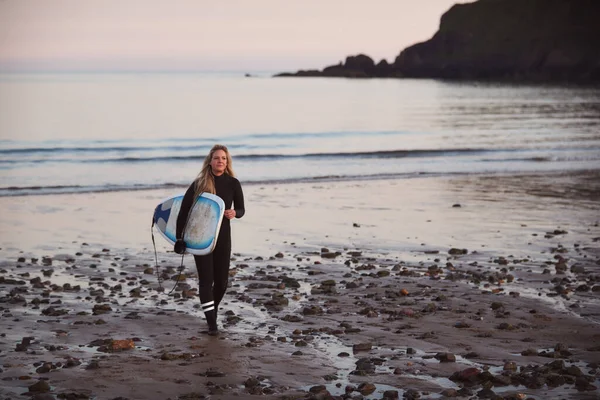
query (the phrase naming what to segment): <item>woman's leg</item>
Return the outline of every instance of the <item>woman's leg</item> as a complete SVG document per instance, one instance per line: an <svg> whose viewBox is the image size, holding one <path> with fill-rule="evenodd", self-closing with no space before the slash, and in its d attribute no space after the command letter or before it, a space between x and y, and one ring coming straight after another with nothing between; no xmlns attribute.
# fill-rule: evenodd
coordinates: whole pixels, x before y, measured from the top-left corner
<svg viewBox="0 0 600 400"><path fill-rule="evenodd" d="M228 283L230 263L231 253L231 244L230 240L217 246L213 252L213 270L214 286L213 293L215 306L217 309L226 292Z"/></svg>
<svg viewBox="0 0 600 400"><path fill-rule="evenodd" d="M213 291L213 284L214 280L213 267L214 262L212 253L207 255L201 256L194 255L194 258L198 274L199 282L199 291L201 307L205 315L206 320L209 327L209 334L214 334L218 333L216 319L216 312Z"/></svg>

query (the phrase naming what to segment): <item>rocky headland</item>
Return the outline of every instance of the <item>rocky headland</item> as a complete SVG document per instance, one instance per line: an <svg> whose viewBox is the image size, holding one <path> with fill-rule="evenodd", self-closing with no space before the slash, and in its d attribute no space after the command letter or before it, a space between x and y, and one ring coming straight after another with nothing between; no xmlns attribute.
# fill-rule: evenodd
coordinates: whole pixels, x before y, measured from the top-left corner
<svg viewBox="0 0 600 400"><path fill-rule="evenodd" d="M369 56L362 54L347 57L345 62L326 67L322 70L301 70L294 73L282 73L274 76L370 78L375 77L410 78L471 79L586 82L600 82L600 23L600 2L593 0L480 0L472 3L454 4L441 18L439 29L430 40L407 47L389 64L385 59L377 63Z"/></svg>

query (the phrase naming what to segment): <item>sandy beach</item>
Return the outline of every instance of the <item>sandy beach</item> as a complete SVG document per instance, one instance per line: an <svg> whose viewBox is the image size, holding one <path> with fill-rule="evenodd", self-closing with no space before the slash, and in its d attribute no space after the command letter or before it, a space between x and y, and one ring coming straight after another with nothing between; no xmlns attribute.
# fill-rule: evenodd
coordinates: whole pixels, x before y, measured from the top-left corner
<svg viewBox="0 0 600 400"><path fill-rule="evenodd" d="M483 398L502 399L597 399L600 395L600 178L597 171L564 174L510 175L464 175L394 179L313 182L271 185L244 185L247 216L232 223L233 255L230 285L219 316L220 336L210 338L202 313L198 310L197 279L192 257L185 256L182 276L177 273L181 258L156 234L158 268L165 291L159 289L150 225L154 206L178 190L135 191L13 197L2 197L0 280L0 399L395 399Z"/></svg>

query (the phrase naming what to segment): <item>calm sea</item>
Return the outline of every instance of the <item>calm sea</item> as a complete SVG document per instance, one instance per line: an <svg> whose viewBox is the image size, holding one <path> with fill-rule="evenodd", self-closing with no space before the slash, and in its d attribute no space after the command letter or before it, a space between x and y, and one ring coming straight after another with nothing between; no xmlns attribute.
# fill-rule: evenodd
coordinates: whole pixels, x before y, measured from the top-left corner
<svg viewBox="0 0 600 400"><path fill-rule="evenodd" d="M600 88L446 82L431 80L272 78L266 73L244 78L243 74L205 73L52 73L44 74L0 74L0 196L139 189L186 185L195 177L209 148L217 142L228 146L234 158L234 169L242 182L279 182L441 174L556 171L600 169Z"/></svg>

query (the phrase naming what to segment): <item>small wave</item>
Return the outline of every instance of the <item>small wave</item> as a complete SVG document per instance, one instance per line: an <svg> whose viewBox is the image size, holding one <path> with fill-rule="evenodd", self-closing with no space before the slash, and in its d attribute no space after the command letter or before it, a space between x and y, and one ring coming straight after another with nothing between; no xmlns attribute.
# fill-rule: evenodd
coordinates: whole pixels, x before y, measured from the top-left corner
<svg viewBox="0 0 600 400"><path fill-rule="evenodd" d="M0 140L0 154L32 154L41 153L45 154L60 153L89 153L118 152L157 151L201 150L205 153L216 143L226 141L231 149L242 150L270 147L280 148L293 146L289 142L298 141L303 141L307 139L333 139L347 137L378 137L396 135L410 134L412 132L388 131L367 132L359 131L327 131L323 132L286 132L254 133L230 136L223 138L178 138L139 140L51 140L39 142L34 142L7 140ZM260 144L252 144L258 140Z"/></svg>
<svg viewBox="0 0 600 400"><path fill-rule="evenodd" d="M80 190L84 190L86 186L74 185L53 185L48 186L28 186L22 187L16 186L0 187L0 197L13 196L17 196L25 194L46 193L74 193Z"/></svg>
<svg viewBox="0 0 600 400"><path fill-rule="evenodd" d="M412 132L398 131L378 131L374 132L352 131L329 131L327 132L295 132L291 133L287 132L279 132L250 134L241 136L236 136L228 138L233 140L240 139L244 140L247 139L271 139L300 140L313 138L324 139L330 138L353 137L359 136L364 137L400 135L413 133Z"/></svg>
<svg viewBox="0 0 600 400"><path fill-rule="evenodd" d="M132 151L196 149L209 150L214 144L226 141L231 143L230 148L245 149L271 147L267 142L256 146L251 143L257 139L264 139L275 140L276 147L285 146L285 142L317 138L321 139L359 136L363 137L384 136L404 134L409 132L388 131L374 132L348 131L333 131L331 132L300 132L286 133L282 132L236 135L223 138L176 138L148 140L89 140L85 141L71 140L52 140L40 142L33 142L6 140L0 140L0 154L42 153L87 152L93 153L109 151L122 152Z"/></svg>
<svg viewBox="0 0 600 400"><path fill-rule="evenodd" d="M504 150L476 149L471 148L458 148L454 149L425 149L421 150L417 149L413 150L386 150L363 152L343 153L316 153L303 155L303 157L313 158L314 157L339 157L343 158L347 157L366 158L393 158L416 157L431 157L474 154L501 151L506 151Z"/></svg>
<svg viewBox="0 0 600 400"><path fill-rule="evenodd" d="M110 192L137 191L176 188L180 189L188 187L189 183L170 183L122 185L90 186L71 185L59 186L27 186L19 187L13 186L0 188L0 197L10 197L44 195L93 193ZM421 172L417 173L397 173L381 174L359 175L327 175L311 177L294 178L259 180L248 180L243 182L244 186L249 185L268 185L302 183L319 183L377 179L390 179L450 175L446 173L428 173ZM453 173L452 175L460 175L463 173Z"/></svg>
<svg viewBox="0 0 600 400"><path fill-rule="evenodd" d="M549 156L536 156L532 157L524 157L520 158L516 157L496 159L486 158L481 159L482 162L498 163L515 162L548 162L557 161L557 159Z"/></svg>
<svg viewBox="0 0 600 400"><path fill-rule="evenodd" d="M507 157L499 159L485 158L481 159L482 162L500 163L519 162L525 162L548 163L555 162L553 163L570 162L584 162L600 161L600 153L598 154L580 154L571 156L551 155L544 156L520 157Z"/></svg>
<svg viewBox="0 0 600 400"><path fill-rule="evenodd" d="M20 147L0 149L0 154L8 155L13 154L43 154L88 153L123 152L156 151L156 150L165 151L198 150L202 150L206 152L210 149L210 146L204 145L200 145L180 144L182 145L158 146L93 146L63 147Z"/></svg>
<svg viewBox="0 0 600 400"><path fill-rule="evenodd" d="M36 195L47 195L64 194L87 193L112 192L160 189L180 187L185 187L185 185L174 183L164 183L160 184L145 184L123 185L90 186L74 185L39 186L27 186L19 187L13 186L0 188L0 197L10 197Z"/></svg>
<svg viewBox="0 0 600 400"><path fill-rule="evenodd" d="M56 190L61 190L65 189L65 190L81 188L83 187L79 185L68 185L64 186L58 185L56 186L30 186L24 187L12 186L0 188L0 191L4 191L11 192L9 191L31 190L39 190L43 189Z"/></svg>
<svg viewBox="0 0 600 400"><path fill-rule="evenodd" d="M121 185L115 184L92 186L75 185L35 186L21 186L0 187L0 197L34 196L39 195L74 194L91 193L136 191L168 189L186 189L190 182L165 182L152 184L125 184ZM309 177L244 180L242 185L270 185L304 183L319 183L324 184L336 182L376 180L399 179L406 179L436 177L455 177L468 175L489 174L501 174L505 172L481 170L476 172L472 171L416 172L410 172L340 175L324 175ZM596 171L596 169L582 168L576 168L571 171ZM546 172L564 172L563 168L543 171ZM525 172L509 172L512 174Z"/></svg>
<svg viewBox="0 0 600 400"><path fill-rule="evenodd" d="M363 159L374 158L395 158L428 157L456 156L488 153L493 152L506 151L508 150L472 149L442 149L420 150L394 150L359 152L330 152L320 153L286 154L271 153L259 154L245 154L235 155L236 160L258 161L263 160L308 159L329 159L333 158L348 159L359 158ZM196 155L179 155L157 156L133 156L94 158L71 158L67 157L59 158L25 159L21 160L15 159L1 160L0 164L13 164L23 162L36 163L59 162L90 163L136 163L159 162L174 162L203 160L206 155L199 153ZM189 147L184 150L194 149Z"/></svg>

